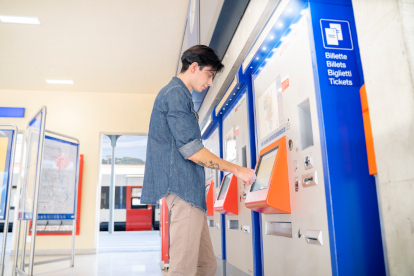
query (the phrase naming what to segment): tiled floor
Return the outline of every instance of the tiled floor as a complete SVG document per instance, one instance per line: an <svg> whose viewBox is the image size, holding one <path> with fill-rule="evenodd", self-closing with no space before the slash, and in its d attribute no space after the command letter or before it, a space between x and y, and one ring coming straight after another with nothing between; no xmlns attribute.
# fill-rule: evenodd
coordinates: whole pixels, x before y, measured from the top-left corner
<svg viewBox="0 0 414 276"><path fill-rule="evenodd" d="M158 276L167 275L166 271L161 270L160 263L160 238L158 230L149 232L117 232L111 235L107 233L100 233L99 246L99 253L92 255L77 255L75 259L75 267L69 268L69 261L59 262L45 265L35 266L35 275L50 276L67 276L71 275L88 276L118 276L135 275ZM14 257L10 258L9 252L6 257L6 264L5 275L11 275L11 268ZM36 256L34 261L41 261L65 256Z"/></svg>

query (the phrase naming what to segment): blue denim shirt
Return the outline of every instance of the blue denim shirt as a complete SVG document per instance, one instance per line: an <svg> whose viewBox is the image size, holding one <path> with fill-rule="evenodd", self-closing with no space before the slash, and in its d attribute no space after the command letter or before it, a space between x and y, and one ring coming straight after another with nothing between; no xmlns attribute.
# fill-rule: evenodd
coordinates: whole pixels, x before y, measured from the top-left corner
<svg viewBox="0 0 414 276"><path fill-rule="evenodd" d="M202 143L201 134L198 122L198 115L194 108L191 94L188 89L179 78L175 77L157 94L152 112L149 129L146 160L143 188L141 198L141 203L150 204L156 204L157 200L166 196L170 193L174 194L189 203L206 211L205 188L205 175L204 168L187 159L204 147Z"/></svg>

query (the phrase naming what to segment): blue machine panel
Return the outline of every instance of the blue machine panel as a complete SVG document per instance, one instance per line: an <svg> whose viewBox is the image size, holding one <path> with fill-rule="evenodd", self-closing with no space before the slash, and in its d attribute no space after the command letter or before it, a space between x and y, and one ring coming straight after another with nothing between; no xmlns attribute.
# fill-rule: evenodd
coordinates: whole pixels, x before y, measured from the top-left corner
<svg viewBox="0 0 414 276"><path fill-rule="evenodd" d="M324 155L325 187L331 249L332 271L333 275L385 275L385 268L383 254L375 180L369 175L367 159L359 89L363 80L360 64L358 43L352 6L335 5L310 2L309 7L313 38L313 51L314 76L316 85L317 103L319 110L320 133ZM353 76L338 76L339 82L333 83L329 80L328 53L332 53L347 66L347 70L351 70ZM338 46L333 35L329 45L326 35L326 28L329 33L333 33L333 29L337 31ZM339 59L347 54L348 59ZM342 35L338 35L340 28Z"/></svg>

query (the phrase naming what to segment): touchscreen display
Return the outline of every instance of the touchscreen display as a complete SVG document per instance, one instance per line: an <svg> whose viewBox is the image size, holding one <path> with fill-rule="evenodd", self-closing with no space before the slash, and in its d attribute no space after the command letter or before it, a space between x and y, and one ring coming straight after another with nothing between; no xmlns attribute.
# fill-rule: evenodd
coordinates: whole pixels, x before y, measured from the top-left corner
<svg viewBox="0 0 414 276"><path fill-rule="evenodd" d="M218 198L218 200L220 200L224 199L226 192L228 189L232 175L231 174L227 174L225 177L225 178L221 187L220 192Z"/></svg>
<svg viewBox="0 0 414 276"><path fill-rule="evenodd" d="M250 191L252 192L255 191L262 190L267 188L270 180L272 170L274 165L278 150L278 146L270 151L264 154L260 157L260 159L256 172L256 181L253 183Z"/></svg>
<svg viewBox="0 0 414 276"><path fill-rule="evenodd" d="M206 186L205 189L205 195L207 198L207 194L209 190L210 186L210 184Z"/></svg>

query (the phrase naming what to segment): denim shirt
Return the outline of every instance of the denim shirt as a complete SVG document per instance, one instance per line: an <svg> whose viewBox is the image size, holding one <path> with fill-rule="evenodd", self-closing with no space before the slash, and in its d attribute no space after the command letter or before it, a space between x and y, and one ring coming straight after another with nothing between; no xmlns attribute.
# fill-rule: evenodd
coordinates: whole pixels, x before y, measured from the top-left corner
<svg viewBox="0 0 414 276"><path fill-rule="evenodd" d="M170 193L174 194L194 206L206 211L205 186L205 175L204 168L187 159L203 148L197 113L194 109L194 105L190 91L179 78L174 77L158 94L155 100L151 116L148 138L144 179L141 199L141 203L150 204L156 204L157 200L166 196Z"/></svg>

